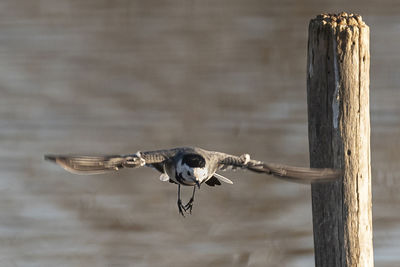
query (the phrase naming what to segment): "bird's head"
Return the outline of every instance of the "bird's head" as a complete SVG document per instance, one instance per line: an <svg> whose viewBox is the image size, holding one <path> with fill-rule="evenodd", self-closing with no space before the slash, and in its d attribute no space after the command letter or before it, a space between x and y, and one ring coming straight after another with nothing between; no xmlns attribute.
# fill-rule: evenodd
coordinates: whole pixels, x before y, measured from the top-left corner
<svg viewBox="0 0 400 267"><path fill-rule="evenodd" d="M208 178L208 171L206 167L206 162L205 158L198 154L186 154L178 161L177 168L177 172L182 175L182 176L187 182L191 182L199 187L202 182Z"/></svg>

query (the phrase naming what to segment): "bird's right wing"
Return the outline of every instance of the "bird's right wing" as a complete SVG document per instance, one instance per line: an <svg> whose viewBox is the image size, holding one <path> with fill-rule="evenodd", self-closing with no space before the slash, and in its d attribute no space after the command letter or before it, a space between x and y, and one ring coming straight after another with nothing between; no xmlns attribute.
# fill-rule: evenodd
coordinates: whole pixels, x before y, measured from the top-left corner
<svg viewBox="0 0 400 267"><path fill-rule="evenodd" d="M178 149L170 149L168 150L164 150L141 152L137 152L136 154L122 155L108 155L94 156L72 155L45 155L45 160L51 161L59 165L69 172L77 174L98 174L110 171L116 171L122 168L135 168L145 166L153 167L162 172L162 167L164 162L177 153Z"/></svg>
<svg viewBox="0 0 400 267"><path fill-rule="evenodd" d="M120 169L126 167L128 162L133 162L138 159L137 165L140 166L140 159L133 157L129 157L121 155L112 155L94 156L72 155L45 155L45 160L53 162L59 165L66 170L72 173L85 175L98 174L104 173L110 171L115 171Z"/></svg>

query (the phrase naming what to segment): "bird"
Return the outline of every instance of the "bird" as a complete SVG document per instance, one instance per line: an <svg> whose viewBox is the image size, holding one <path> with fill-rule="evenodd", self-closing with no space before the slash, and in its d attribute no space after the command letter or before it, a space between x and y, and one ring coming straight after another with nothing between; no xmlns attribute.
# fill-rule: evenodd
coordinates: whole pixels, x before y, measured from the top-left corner
<svg viewBox="0 0 400 267"><path fill-rule="evenodd" d="M72 173L86 175L99 174L111 171L117 171L123 168L136 168L144 166L153 168L161 173L160 178L161 181L168 181L178 186L177 204L179 214L185 217L185 213L192 213L196 189L200 189L200 186L204 183L209 186L221 185L221 181L228 184L234 184L231 180L217 172L224 171L230 169L243 169L258 173L263 173L295 182L302 183L312 183L333 181L341 177L342 172L339 170L327 168L322 169L297 167L271 163L267 163L260 161L251 159L249 154L243 154L238 156L216 151L211 151L196 147L179 147L175 148L140 152L139 151L134 154L118 155L100 155L96 156L84 155L62 154L48 154L44 155L45 160L53 162L59 165L66 170ZM184 205L181 199L181 186L186 186L193 187L191 199Z"/></svg>

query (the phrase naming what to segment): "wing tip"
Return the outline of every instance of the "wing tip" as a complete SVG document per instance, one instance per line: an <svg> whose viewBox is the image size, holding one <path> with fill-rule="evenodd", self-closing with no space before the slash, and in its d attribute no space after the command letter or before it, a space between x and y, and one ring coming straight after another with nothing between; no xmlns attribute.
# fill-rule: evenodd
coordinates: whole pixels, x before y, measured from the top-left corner
<svg viewBox="0 0 400 267"><path fill-rule="evenodd" d="M52 162L56 162L57 156L50 154L45 154L44 156L44 160L50 161Z"/></svg>
<svg viewBox="0 0 400 267"><path fill-rule="evenodd" d="M58 165L67 171L74 174L85 175L101 174L107 172L105 171L117 170L121 167L117 166L114 166L107 168L102 164L95 164L100 162L103 157L91 156L56 155L50 154L46 154L43 158L47 161L52 162ZM88 162L78 162L83 159Z"/></svg>

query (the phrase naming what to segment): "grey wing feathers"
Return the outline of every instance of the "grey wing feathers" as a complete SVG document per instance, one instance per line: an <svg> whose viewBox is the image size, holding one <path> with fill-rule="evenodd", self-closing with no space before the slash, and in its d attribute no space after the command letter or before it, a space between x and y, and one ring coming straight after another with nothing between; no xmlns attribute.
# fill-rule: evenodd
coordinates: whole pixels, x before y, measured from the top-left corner
<svg viewBox="0 0 400 267"><path fill-rule="evenodd" d="M124 155L115 155L93 156L71 155L45 155L45 159L54 162L70 172L78 174L98 174L118 170L122 168L134 168L144 166L154 167L157 169L161 168L163 162L171 156L175 155L177 150L175 148L170 150L165 150L142 152L137 152L136 154Z"/></svg>
<svg viewBox="0 0 400 267"><path fill-rule="evenodd" d="M239 157L221 153L219 164L219 169L223 170L229 168L244 168L254 172L260 173L264 173L275 176L275 177L288 180L299 183L310 183L317 182L332 181L337 179L341 177L342 171L328 168L324 169L295 167L284 165L270 163L266 163L259 161L251 160L249 154L244 154Z"/></svg>
<svg viewBox="0 0 400 267"><path fill-rule="evenodd" d="M270 163L256 162L256 164L251 164L255 162L251 161L245 167L249 170L259 173L264 173L272 175L279 178L288 180L299 183L327 182L336 180L340 178L343 172L340 170L325 168L320 169L316 168L310 168L296 167L284 165Z"/></svg>
<svg viewBox="0 0 400 267"><path fill-rule="evenodd" d="M126 158L122 156L90 156L68 155L46 155L45 159L53 162L59 165L68 171L73 173L80 174L99 174L104 172L117 170L124 167L124 163L126 162Z"/></svg>

